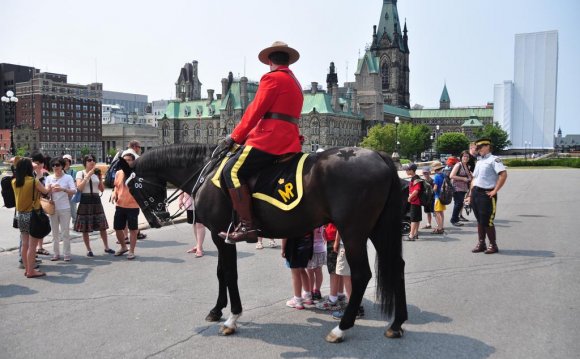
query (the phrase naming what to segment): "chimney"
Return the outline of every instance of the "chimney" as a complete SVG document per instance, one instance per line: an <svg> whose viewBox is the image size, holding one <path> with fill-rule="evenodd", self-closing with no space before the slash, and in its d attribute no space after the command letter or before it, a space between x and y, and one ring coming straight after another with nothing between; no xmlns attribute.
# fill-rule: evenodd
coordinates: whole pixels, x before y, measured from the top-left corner
<svg viewBox="0 0 580 359"><path fill-rule="evenodd" d="M228 89L228 79L226 78L222 78L221 82L222 84L222 97L225 97L227 93Z"/></svg>
<svg viewBox="0 0 580 359"><path fill-rule="evenodd" d="M336 84L335 83L332 87L332 107L335 113L336 112L340 112L340 110L338 98L338 85Z"/></svg>
<svg viewBox="0 0 580 359"><path fill-rule="evenodd" d="M311 82L311 94L316 94L317 92L318 82Z"/></svg>
<svg viewBox="0 0 580 359"><path fill-rule="evenodd" d="M240 89L241 95L240 93L241 99L242 108L244 111L247 107L249 103L248 89L247 86L248 82L248 78L246 77L241 77L240 80Z"/></svg>
<svg viewBox="0 0 580 359"><path fill-rule="evenodd" d="M214 89L207 89L208 98L208 102L209 102L213 101L214 97Z"/></svg>

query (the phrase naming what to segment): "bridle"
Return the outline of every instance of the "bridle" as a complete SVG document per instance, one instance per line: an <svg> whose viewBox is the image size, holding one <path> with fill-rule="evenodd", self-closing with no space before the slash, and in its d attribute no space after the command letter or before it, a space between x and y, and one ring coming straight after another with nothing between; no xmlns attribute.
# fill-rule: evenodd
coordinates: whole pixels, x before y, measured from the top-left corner
<svg viewBox="0 0 580 359"><path fill-rule="evenodd" d="M195 171L184 181L180 184L170 196L161 202L157 202L154 196L148 193L142 184L147 184L159 188L166 192L166 186L146 179L142 177L137 177L136 173L133 171L125 183L128 187L132 185L134 189L134 193L141 197L142 208L144 212L147 210L154 216L159 223L167 223L182 215L188 209L179 209L173 214L169 213L168 208L171 203L178 199L182 187L197 177L192 189L191 195L193 202L197 192L205 181L207 174L212 172L215 167L224 157L233 155L234 151L230 152L229 149L222 149L218 146L212 152L210 158L203 167Z"/></svg>

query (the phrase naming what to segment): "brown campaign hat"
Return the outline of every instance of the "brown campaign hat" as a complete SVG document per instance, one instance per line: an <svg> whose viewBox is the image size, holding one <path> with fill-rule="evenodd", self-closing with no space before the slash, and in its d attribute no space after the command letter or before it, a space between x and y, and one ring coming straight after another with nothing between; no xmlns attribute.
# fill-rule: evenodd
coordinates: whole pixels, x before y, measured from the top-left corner
<svg viewBox="0 0 580 359"><path fill-rule="evenodd" d="M488 138L481 138L474 142L476 146L491 145L492 144L490 139Z"/></svg>
<svg viewBox="0 0 580 359"><path fill-rule="evenodd" d="M288 46L285 42L279 41L275 41L271 46L264 49L259 53L258 57L261 62L267 65L269 64L269 55L275 52L283 52L289 54L289 64L295 63L301 57L298 51Z"/></svg>

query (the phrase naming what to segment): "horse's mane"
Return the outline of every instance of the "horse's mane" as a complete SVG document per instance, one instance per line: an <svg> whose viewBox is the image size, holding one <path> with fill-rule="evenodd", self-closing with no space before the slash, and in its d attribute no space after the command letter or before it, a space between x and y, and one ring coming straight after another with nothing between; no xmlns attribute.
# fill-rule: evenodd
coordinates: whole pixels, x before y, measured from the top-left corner
<svg viewBox="0 0 580 359"><path fill-rule="evenodd" d="M159 170L160 168L169 167L191 167L194 165L207 161L216 145L196 144L173 144L175 145L162 146L152 149L140 156L135 166L137 170L144 171Z"/></svg>

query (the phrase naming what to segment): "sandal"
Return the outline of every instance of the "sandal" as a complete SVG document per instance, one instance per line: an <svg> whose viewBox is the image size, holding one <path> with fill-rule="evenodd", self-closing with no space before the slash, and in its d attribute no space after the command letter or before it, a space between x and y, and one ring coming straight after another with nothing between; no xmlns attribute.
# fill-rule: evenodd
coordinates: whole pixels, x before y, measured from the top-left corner
<svg viewBox="0 0 580 359"><path fill-rule="evenodd" d="M430 233L435 234L444 234L444 229L435 229Z"/></svg>
<svg viewBox="0 0 580 359"><path fill-rule="evenodd" d="M38 249L37 249L36 253L40 255L50 255L50 254L46 249L42 248Z"/></svg>
<svg viewBox="0 0 580 359"><path fill-rule="evenodd" d="M137 235L137 239L141 240L146 238L147 236L146 234L139 232Z"/></svg>
<svg viewBox="0 0 580 359"><path fill-rule="evenodd" d="M127 259L130 260L134 260L136 257L134 253L130 252L127 256Z"/></svg>
<svg viewBox="0 0 580 359"><path fill-rule="evenodd" d="M192 248L188 250L187 249L187 253L196 253L197 249L198 248L194 247Z"/></svg>
<svg viewBox="0 0 580 359"><path fill-rule="evenodd" d="M203 251L200 250L196 252L195 255L196 258L200 258L203 257L204 254Z"/></svg>
<svg viewBox="0 0 580 359"><path fill-rule="evenodd" d="M120 250L116 251L114 255L117 256L121 256L125 253L129 251L128 249L118 249Z"/></svg>
<svg viewBox="0 0 580 359"><path fill-rule="evenodd" d="M42 272L38 272L38 273L30 275L26 274L26 277L29 278L37 278L46 276L46 273Z"/></svg>
<svg viewBox="0 0 580 359"><path fill-rule="evenodd" d="M426 225L420 228L424 229L430 229L433 227L430 225Z"/></svg>
<svg viewBox="0 0 580 359"><path fill-rule="evenodd" d="M125 238L125 244L130 244L129 238ZM120 244L120 243L117 239L116 244Z"/></svg>

